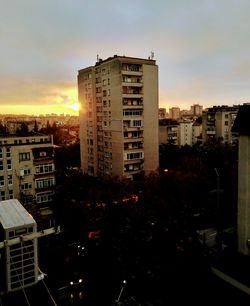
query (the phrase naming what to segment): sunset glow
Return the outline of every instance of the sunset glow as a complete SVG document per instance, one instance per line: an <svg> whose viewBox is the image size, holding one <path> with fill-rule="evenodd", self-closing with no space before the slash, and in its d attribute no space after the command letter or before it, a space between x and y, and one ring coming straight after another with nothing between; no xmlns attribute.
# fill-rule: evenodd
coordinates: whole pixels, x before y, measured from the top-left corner
<svg viewBox="0 0 250 306"><path fill-rule="evenodd" d="M74 111L79 111L80 107L80 104L78 103L73 103L73 104L66 106L68 108L73 110Z"/></svg>

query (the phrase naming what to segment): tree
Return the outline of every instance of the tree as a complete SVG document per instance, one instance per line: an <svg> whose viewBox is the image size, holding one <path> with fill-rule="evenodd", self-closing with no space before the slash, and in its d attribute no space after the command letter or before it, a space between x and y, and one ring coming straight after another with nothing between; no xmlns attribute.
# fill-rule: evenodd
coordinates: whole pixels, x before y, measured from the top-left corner
<svg viewBox="0 0 250 306"><path fill-rule="evenodd" d="M35 120L34 128L34 132L37 133L38 131L38 127L37 120Z"/></svg>

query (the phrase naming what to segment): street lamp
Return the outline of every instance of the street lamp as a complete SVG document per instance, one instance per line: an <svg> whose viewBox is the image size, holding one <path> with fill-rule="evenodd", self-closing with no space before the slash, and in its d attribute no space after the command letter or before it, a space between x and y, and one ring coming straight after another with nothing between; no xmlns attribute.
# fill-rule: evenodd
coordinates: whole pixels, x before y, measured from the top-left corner
<svg viewBox="0 0 250 306"><path fill-rule="evenodd" d="M125 280L123 280L121 289L117 299L116 301L117 305L119 302L124 289L127 283L127 281Z"/></svg>

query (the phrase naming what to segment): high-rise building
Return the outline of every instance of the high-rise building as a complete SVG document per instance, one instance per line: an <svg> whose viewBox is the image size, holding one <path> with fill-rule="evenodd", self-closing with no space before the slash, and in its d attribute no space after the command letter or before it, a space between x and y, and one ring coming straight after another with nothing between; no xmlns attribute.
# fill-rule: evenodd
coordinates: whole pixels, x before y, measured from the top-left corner
<svg viewBox="0 0 250 306"><path fill-rule="evenodd" d="M202 116L203 106L202 106L198 104L194 104L190 107L190 111L193 116L198 116L196 117Z"/></svg>
<svg viewBox="0 0 250 306"><path fill-rule="evenodd" d="M142 59L116 55L105 60L99 59L97 63L93 66L80 70L78 74L78 87L79 101L81 105L80 116L80 128L81 162L82 171L94 176L124 176L132 178L136 174L142 171L148 173L157 169L159 164L158 143L158 67L154 59Z"/></svg>
<svg viewBox="0 0 250 306"><path fill-rule="evenodd" d="M180 118L181 116L181 112L179 107L171 107L173 108L169 108L169 118L174 119L172 120L176 120Z"/></svg>
<svg viewBox="0 0 250 306"><path fill-rule="evenodd" d="M23 205L31 203L36 203L41 210L41 212L47 212L48 207L54 193L55 181L54 150L53 140L52 136L45 135L21 136L9 135L11 136L0 136L0 201L11 199L18 199L21 203Z"/></svg>

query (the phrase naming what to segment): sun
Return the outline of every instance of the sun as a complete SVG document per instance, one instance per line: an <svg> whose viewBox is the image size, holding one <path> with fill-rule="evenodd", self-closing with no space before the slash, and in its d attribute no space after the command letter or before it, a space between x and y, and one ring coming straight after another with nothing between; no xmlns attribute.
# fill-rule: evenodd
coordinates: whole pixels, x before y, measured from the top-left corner
<svg viewBox="0 0 250 306"><path fill-rule="evenodd" d="M73 103L67 106L67 108L69 108L75 111L79 111L80 109L80 104L78 103Z"/></svg>

